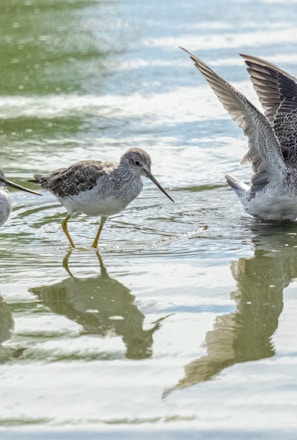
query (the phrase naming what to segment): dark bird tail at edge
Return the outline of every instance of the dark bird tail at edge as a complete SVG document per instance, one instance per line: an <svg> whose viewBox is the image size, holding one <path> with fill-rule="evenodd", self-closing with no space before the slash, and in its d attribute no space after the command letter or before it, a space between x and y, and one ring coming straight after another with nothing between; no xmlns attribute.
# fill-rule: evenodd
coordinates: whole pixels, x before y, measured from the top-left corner
<svg viewBox="0 0 297 440"><path fill-rule="evenodd" d="M26 181L33 183L40 184L42 179L42 175L38 174L34 174L34 179L29 179Z"/></svg>
<svg viewBox="0 0 297 440"><path fill-rule="evenodd" d="M41 187L46 189L47 187L48 181L47 176L44 176L40 174L34 174L34 178L26 180L28 181L28 182L37 184L41 186Z"/></svg>

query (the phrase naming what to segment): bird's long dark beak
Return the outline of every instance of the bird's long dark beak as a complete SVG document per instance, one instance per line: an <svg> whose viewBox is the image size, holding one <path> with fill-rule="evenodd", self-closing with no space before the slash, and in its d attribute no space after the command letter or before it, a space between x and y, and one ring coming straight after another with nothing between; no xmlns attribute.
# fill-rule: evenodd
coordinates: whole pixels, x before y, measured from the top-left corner
<svg viewBox="0 0 297 440"><path fill-rule="evenodd" d="M26 188L22 186L10 181L5 178L2 178L2 180L6 185L19 190L37 195L41 195L41 194L32 190Z"/></svg>
<svg viewBox="0 0 297 440"><path fill-rule="evenodd" d="M173 202L175 201L169 196L169 195L163 188L159 183L155 177L150 173L148 173L147 176L165 195Z"/></svg>

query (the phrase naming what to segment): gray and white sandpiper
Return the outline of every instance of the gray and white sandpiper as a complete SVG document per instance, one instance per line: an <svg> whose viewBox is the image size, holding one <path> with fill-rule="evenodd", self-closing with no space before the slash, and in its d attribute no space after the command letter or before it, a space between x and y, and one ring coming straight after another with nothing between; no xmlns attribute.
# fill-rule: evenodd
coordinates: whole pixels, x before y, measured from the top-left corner
<svg viewBox="0 0 297 440"><path fill-rule="evenodd" d="M195 55L182 48L188 54L211 87L227 111L243 130L248 139L248 151L240 163L251 162L254 174L249 185L227 174L226 179L228 183L235 191L244 207L245 211L257 219L271 221L293 220L297 219L297 80L279 68L261 59L246 55L242 55L248 67L249 74L264 110L264 115L242 94L217 74Z"/></svg>
<svg viewBox="0 0 297 440"><path fill-rule="evenodd" d="M40 194L36 192L26 188L11 181L6 179L4 174L1 170L0 173L0 226L2 226L8 219L12 210L12 202L10 194L7 189L7 187L11 187L17 189L30 193L38 195L40 195Z"/></svg>
<svg viewBox="0 0 297 440"><path fill-rule="evenodd" d="M43 175L35 174L32 182L40 184L41 188L48 190L53 194L66 209L68 214L62 223L62 228L68 239L71 247L75 247L74 243L68 231L67 223L71 216L76 212L81 212L91 216L100 216L101 220L99 228L91 247L97 248L100 235L104 225L108 217L121 211L140 194L143 187L142 176L149 178L172 202L173 200L162 187L153 175L151 171L151 159L148 153L139 148L130 148L121 158L119 164L92 160L81 161L74 164L67 168L58 169L47 175Z"/></svg>

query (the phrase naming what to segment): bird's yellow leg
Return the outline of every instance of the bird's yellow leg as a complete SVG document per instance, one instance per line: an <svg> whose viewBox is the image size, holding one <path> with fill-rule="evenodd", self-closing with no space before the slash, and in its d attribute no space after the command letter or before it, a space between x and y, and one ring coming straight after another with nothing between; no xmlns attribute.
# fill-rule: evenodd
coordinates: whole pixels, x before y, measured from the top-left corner
<svg viewBox="0 0 297 440"><path fill-rule="evenodd" d="M62 228L64 232L67 237L72 248L76 248L75 247L74 243L68 231L67 224L67 223L70 218L70 217L68 214L67 217L63 220L62 224Z"/></svg>
<svg viewBox="0 0 297 440"><path fill-rule="evenodd" d="M98 247L98 243L101 232L105 223L107 219L107 217L101 217L101 220L99 228L95 238L92 245L93 248L97 248Z"/></svg>

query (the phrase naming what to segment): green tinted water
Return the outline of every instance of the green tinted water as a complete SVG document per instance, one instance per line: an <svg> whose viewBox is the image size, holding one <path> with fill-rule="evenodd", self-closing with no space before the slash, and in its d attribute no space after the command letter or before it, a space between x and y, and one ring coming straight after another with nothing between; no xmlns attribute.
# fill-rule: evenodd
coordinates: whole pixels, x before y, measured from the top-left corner
<svg viewBox="0 0 297 440"><path fill-rule="evenodd" d="M219 2L151 2L118 1L102 2L72 1L2 0L0 19L0 121L1 167L8 177L22 184L36 172L47 172L83 159L117 160L128 147L140 146L151 154L154 174L175 200L173 204L147 180L141 195L124 211L106 221L98 254L90 247L98 227L98 219L77 214L68 224L77 248L70 253L61 225L66 210L46 191L39 197L13 191L14 213L1 229L0 268L1 279L0 332L1 436L89 439L100 430L105 438L121 435L125 438L154 437L157 433L169 438L294 438L296 425L296 274L297 232L296 225L260 225L246 215L233 192L227 188L223 177L228 171L248 181L250 169L238 166L247 142L179 48L179 44L193 50L249 96L253 96L244 67L236 53L245 52L265 57L293 73L297 71L293 38L297 13L293 2L283 4L231 2L226 11Z"/></svg>

